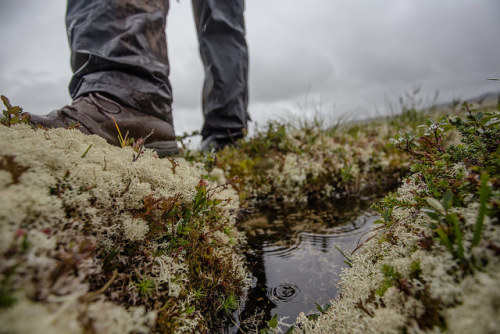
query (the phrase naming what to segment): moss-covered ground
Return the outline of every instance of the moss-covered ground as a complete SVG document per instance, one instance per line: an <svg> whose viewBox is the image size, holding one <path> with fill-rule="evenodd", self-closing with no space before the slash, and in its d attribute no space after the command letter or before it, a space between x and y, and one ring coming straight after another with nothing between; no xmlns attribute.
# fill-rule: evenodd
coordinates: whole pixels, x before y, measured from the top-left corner
<svg viewBox="0 0 500 334"><path fill-rule="evenodd" d="M302 333L441 333L496 333L500 327L499 260L500 233L499 218L500 193L498 188L500 179L500 113L493 109L476 110L465 103L461 116L430 119L414 133L402 133L392 139L392 144L411 155L410 175L406 177L397 192L390 194L373 206L382 215L378 226L365 244L348 255L351 267L342 274L341 294L322 315L313 317L302 314L296 322L295 332Z"/></svg>
<svg viewBox="0 0 500 334"><path fill-rule="evenodd" d="M236 249L243 240L234 225L239 200L237 194L226 185L202 179L203 170L181 158L159 159L153 152L130 147L113 147L97 136L86 136L76 129L33 129L14 113L19 110L6 104L11 117L4 116L0 129L0 333L167 333L216 331L223 319L236 307L248 283L244 264Z"/></svg>
<svg viewBox="0 0 500 334"><path fill-rule="evenodd" d="M278 210L290 206L315 204L347 196L357 196L386 188L390 184L401 183L400 188L373 206L382 215L370 238L358 250L344 251L351 268L343 273L340 297L314 315L301 315L291 330L300 333L415 333L419 332L494 333L499 327L499 236L500 115L494 107L476 110L466 103L460 111L419 111L408 109L393 117L327 126L321 120L293 123L271 122L253 136L215 154L203 154L185 149L182 157L160 159L140 147L112 147L96 136L85 136L75 129L31 129L17 109L5 100L6 108L0 129L1 142L0 167L0 330L7 333L46 332L81 333L218 332L222 323L238 305L248 284L248 274L237 248L245 239L235 227L237 215L262 206ZM280 332L278 319L270 319L267 332Z"/></svg>

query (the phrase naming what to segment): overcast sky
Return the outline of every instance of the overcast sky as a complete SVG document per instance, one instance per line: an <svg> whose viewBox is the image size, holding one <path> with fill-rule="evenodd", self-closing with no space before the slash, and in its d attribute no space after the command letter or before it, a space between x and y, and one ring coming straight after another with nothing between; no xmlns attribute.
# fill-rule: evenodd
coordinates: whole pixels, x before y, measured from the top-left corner
<svg viewBox="0 0 500 334"><path fill-rule="evenodd" d="M419 84L422 88L422 95L430 101L437 90L441 101L449 101L455 98L469 98L483 93L500 91L500 84L486 79L500 77L500 0L246 0L247 41L250 55L250 115L260 125L270 118L288 117L292 114L300 115L318 109L334 118L348 114L352 117L372 116L383 112L389 103ZM43 114L70 102L67 87L71 74L65 27L65 0L2 0L0 4L0 93L9 97L13 103L21 105L26 111ZM174 99L174 122L178 134L199 129L201 125L200 99L203 76L192 15L190 0L172 1L167 23L167 34Z"/></svg>

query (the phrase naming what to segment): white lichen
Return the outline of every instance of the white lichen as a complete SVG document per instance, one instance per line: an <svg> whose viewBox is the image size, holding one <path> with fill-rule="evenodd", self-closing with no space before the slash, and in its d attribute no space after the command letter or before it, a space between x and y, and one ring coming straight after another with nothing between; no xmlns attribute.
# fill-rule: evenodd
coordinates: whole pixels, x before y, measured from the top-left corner
<svg viewBox="0 0 500 334"><path fill-rule="evenodd" d="M17 125L9 128L0 125L0 137L2 144L0 159L4 167L0 172L0 280L6 284L5 291L14 301L11 307L0 309L1 332L14 333L149 333L154 327L158 315L153 306L161 307L147 301L147 296L158 293L164 298L177 298L180 311L189 307L187 299L182 294L189 284L186 259L180 254L166 253L168 242L147 239L152 227L141 215L145 210L145 198L159 199L176 198L183 205L189 205L194 199L202 172L180 158L175 158L175 166L167 159L160 159L149 149L134 162L132 149L110 146L101 137L84 135L78 130L55 129L35 131L26 125ZM217 231L223 228L232 229L234 222L234 209L238 207L238 195L229 187L214 189L212 196L222 201ZM189 317L183 312L169 320L178 324L177 332L188 332L205 325L199 312ZM241 258L228 258L234 246L227 242L220 242L218 250L234 263L233 271L238 272L243 267ZM143 292L137 290L142 281L145 285ZM140 301L144 306L132 306ZM165 233L173 233L167 226ZM207 234L215 231L202 231Z"/></svg>
<svg viewBox="0 0 500 334"><path fill-rule="evenodd" d="M352 268L346 269L341 273L341 298L331 301L332 307L316 320L309 320L303 312L296 320L296 333L437 333L442 331L439 325L431 322L432 312L439 312L450 333L495 333L499 327L500 297L497 287L500 281L498 257L483 247L477 247L473 249L476 259L483 259L489 266L463 279L462 272L457 262L446 248L437 239L433 243L432 250L422 249L418 244L422 237L432 235L430 218L421 213L417 214L411 209L401 207L394 210L392 214L393 222L389 230L378 230L372 239L367 241L352 257ZM453 210L465 220L463 235L465 249L470 249L470 241L473 236L473 227L477 219L479 207L477 203L472 203L467 207ZM419 186L411 176L398 190L397 197L409 203L415 203L413 195ZM491 224L491 220L485 218L482 245L499 240L500 226ZM403 286L397 287L390 276L384 274L383 267L389 268L401 278ZM414 269L418 267L418 280L414 275ZM386 240L387 232L391 235L392 241ZM383 290L379 290L388 282L392 283Z"/></svg>

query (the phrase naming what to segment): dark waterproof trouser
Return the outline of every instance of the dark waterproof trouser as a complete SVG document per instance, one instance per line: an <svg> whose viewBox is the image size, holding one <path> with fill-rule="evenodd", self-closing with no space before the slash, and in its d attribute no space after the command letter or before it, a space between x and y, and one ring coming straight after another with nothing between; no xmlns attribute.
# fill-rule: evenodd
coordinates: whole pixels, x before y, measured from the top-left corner
<svg viewBox="0 0 500 334"><path fill-rule="evenodd" d="M68 0L66 21L71 53L71 63L74 74L69 86L70 94L73 99L90 92L100 92L112 96L119 102L172 123L172 91L168 77L169 73L169 66L165 33L166 18L169 8L169 0ZM211 135L216 138L240 137L249 117L247 113L248 95L248 54L245 40L244 13L244 0L192 0L193 9L199 42L200 52L205 70L205 82L203 88L202 104L205 120L202 130L202 137L206 138Z"/></svg>

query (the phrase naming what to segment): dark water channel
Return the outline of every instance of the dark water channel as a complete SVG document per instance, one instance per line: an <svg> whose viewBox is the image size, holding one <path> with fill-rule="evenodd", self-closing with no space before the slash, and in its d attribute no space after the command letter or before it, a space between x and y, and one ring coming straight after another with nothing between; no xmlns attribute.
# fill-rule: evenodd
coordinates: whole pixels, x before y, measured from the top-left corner
<svg viewBox="0 0 500 334"><path fill-rule="evenodd" d="M292 324L301 311L307 314L318 313L314 303L324 305L337 296L339 277L342 268L347 267L343 256L337 248L348 254L360 243L367 238L366 233L379 216L373 211L369 207L378 197L349 199L334 203L324 204L320 207L302 209L298 211L279 212L275 210L269 209L252 216L240 223L240 228L246 230L248 241L246 255L253 277L253 286L248 292L247 299L235 315L234 325L229 326L227 332L232 333L255 333L266 327L266 323L274 314L278 314L278 318L289 317L283 322Z"/></svg>

